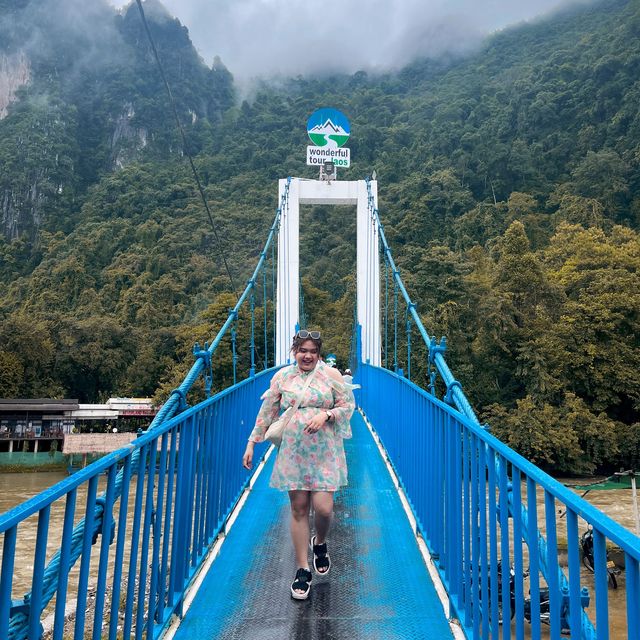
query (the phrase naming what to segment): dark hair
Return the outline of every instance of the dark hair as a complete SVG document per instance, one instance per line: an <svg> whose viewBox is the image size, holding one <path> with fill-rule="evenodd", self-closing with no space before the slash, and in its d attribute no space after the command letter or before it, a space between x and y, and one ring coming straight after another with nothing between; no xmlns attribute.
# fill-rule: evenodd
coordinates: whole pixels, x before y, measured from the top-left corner
<svg viewBox="0 0 640 640"><path fill-rule="evenodd" d="M316 339L309 336L304 338L299 337L297 332L293 339L291 350L293 353L297 353L300 347L304 342L311 340L317 348L320 354L322 347L322 337Z"/></svg>

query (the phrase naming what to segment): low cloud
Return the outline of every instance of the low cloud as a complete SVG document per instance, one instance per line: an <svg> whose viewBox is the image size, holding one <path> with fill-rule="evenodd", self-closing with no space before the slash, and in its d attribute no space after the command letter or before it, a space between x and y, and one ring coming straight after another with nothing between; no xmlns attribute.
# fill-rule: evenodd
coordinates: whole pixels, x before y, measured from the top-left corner
<svg viewBox="0 0 640 640"><path fill-rule="evenodd" d="M399 68L420 56L436 57L447 54L463 53L475 47L484 36L509 25L528 20L571 4L585 3L585 0L527 0L516 2L509 0L346 0L341 3L312 3L307 0L164 0L164 4L189 30L195 46L208 64L218 54L237 79L340 71L352 73L358 70L386 70ZM115 4L127 4L119 0L111 0Z"/></svg>
<svg viewBox="0 0 640 640"><path fill-rule="evenodd" d="M8 53L24 54L31 63L54 65L56 73L65 73L65 81L69 82L85 69L98 69L104 66L111 66L117 58L123 59L123 42L115 27L113 9L107 0L100 0L87 3L83 0L41 0L17 3L14 10L0 16L0 36L6 33ZM82 50L82 57L76 54Z"/></svg>

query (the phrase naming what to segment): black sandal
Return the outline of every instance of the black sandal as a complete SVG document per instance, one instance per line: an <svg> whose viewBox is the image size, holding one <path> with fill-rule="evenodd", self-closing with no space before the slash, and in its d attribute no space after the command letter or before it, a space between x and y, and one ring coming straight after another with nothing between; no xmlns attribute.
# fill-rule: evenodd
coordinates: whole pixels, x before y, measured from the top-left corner
<svg viewBox="0 0 640 640"><path fill-rule="evenodd" d="M314 535L310 541L310 547L313 553L313 566L317 575L326 575L329 573L331 566L331 560L327 550L327 542L319 545L315 544L316 536Z"/></svg>
<svg viewBox="0 0 640 640"><path fill-rule="evenodd" d="M308 598L310 591L310 584L312 580L312 573L308 569L300 568L296 571L295 579L291 585L291 597L298 600L304 600ZM298 593L298 591L302 591L302 593Z"/></svg>

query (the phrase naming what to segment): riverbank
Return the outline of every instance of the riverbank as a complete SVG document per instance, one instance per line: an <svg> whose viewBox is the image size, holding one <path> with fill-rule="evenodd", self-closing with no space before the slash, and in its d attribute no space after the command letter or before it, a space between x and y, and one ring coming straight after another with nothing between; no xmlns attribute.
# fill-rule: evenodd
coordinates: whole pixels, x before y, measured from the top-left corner
<svg viewBox="0 0 640 640"><path fill-rule="evenodd" d="M21 474L28 474L40 472L50 472L67 471L68 466L66 461L56 462L55 463L27 466L19 464L0 465L0 473Z"/></svg>
<svg viewBox="0 0 640 640"><path fill-rule="evenodd" d="M66 470L68 465L68 458L60 451L36 452L15 451L11 452L0 452L0 473L20 473L43 472Z"/></svg>

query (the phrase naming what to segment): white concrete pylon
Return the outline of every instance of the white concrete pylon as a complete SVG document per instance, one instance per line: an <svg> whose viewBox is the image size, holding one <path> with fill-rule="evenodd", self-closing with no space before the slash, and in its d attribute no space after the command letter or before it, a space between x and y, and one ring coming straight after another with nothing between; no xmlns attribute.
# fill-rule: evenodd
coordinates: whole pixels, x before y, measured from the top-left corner
<svg viewBox="0 0 640 640"><path fill-rule="evenodd" d="M280 228L278 236L276 312L276 365L285 364L291 360L290 347L299 315L299 179L292 179L289 185L288 199L283 203L282 198L288 181L282 178L279 182L279 193L278 202L282 203L280 218Z"/></svg>
<svg viewBox="0 0 640 640"><path fill-rule="evenodd" d="M291 361L290 347L299 317L299 205L320 204L357 206L357 297L358 321L362 328L362 360L379 366L381 361L380 316L380 277L378 232L368 199L367 183L363 181L323 181L292 178L289 187L289 197L281 212L280 232L278 238L278 256L276 309L276 364L284 364ZM372 206L377 210L377 182L371 180ZM285 178L279 181L279 201L281 201L287 182Z"/></svg>

